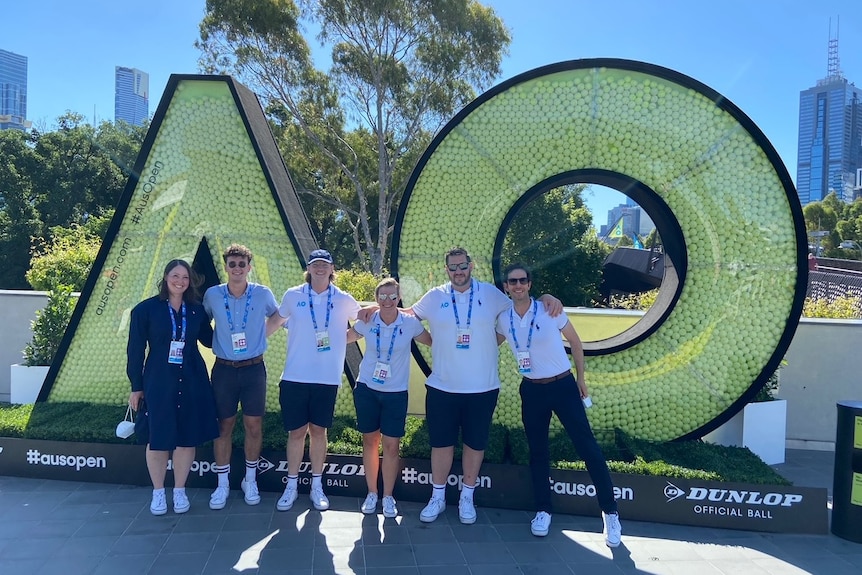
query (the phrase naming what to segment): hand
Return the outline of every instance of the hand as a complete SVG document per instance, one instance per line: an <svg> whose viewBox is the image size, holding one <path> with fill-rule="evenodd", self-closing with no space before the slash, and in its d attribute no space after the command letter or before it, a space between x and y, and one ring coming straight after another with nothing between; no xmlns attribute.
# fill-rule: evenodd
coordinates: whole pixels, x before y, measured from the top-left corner
<svg viewBox="0 0 862 575"><path fill-rule="evenodd" d="M583 399L589 396L589 393L586 384L582 381L579 380L577 383L581 399Z"/></svg>
<svg viewBox="0 0 862 575"><path fill-rule="evenodd" d="M138 411L140 404L144 397L144 391L132 391L129 396L128 404L134 411Z"/></svg>
<svg viewBox="0 0 862 575"><path fill-rule="evenodd" d="M538 299L543 303L545 311L552 317L558 317L563 311L563 306L561 300L549 294L544 294Z"/></svg>

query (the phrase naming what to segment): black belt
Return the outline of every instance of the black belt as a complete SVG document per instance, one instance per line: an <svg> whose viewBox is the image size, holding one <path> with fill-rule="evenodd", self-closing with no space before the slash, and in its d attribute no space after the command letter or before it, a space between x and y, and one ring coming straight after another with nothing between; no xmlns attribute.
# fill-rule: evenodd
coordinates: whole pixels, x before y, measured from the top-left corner
<svg viewBox="0 0 862 575"><path fill-rule="evenodd" d="M257 356L257 357L245 360L236 361L228 360L218 357L216 357L215 361L220 364L225 365L236 368L239 368L258 364L264 362L264 356L262 355Z"/></svg>
<svg viewBox="0 0 862 575"><path fill-rule="evenodd" d="M524 378L531 383L540 384L545 384L560 380L572 375L570 370L554 376L545 378L534 379Z"/></svg>

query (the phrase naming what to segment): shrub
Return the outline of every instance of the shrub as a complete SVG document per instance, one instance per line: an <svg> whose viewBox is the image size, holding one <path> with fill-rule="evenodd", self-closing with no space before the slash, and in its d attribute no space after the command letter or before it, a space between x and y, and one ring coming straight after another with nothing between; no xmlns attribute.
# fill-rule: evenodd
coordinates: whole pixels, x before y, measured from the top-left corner
<svg viewBox="0 0 862 575"><path fill-rule="evenodd" d="M381 279L369 272L353 270L340 270L336 272L335 285L344 291L348 292L358 301L367 302L371 302L375 301L374 290Z"/></svg>
<svg viewBox="0 0 862 575"><path fill-rule="evenodd" d="M821 298L806 298L803 307L803 317L814 318L841 319L858 319L862 318L862 298L849 296L841 296L833 299Z"/></svg>
<svg viewBox="0 0 862 575"><path fill-rule="evenodd" d="M30 268L24 276L34 289L48 291L60 285L68 285L75 291L81 291L92 267L101 245L101 238L83 227L74 226L68 230L62 231L52 228L56 235L53 243L43 249L34 252Z"/></svg>
<svg viewBox="0 0 862 575"><path fill-rule="evenodd" d="M48 302L45 308L36 312L36 318L31 324L33 335L32 339L25 347L23 351L25 365L30 366L51 364L64 334L72 314L74 306L71 287L66 285L59 285L48 293Z"/></svg>
<svg viewBox="0 0 862 575"><path fill-rule="evenodd" d="M610 296L610 307L616 309L639 310L646 311L654 304L658 296L659 289L655 289L644 292L628 294L623 296L619 295Z"/></svg>

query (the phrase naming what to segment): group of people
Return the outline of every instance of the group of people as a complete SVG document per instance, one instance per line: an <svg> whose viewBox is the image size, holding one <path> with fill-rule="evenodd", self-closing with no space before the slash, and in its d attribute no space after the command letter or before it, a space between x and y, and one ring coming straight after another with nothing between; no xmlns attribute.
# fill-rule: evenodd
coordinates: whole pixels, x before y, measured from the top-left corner
<svg viewBox="0 0 862 575"><path fill-rule="evenodd" d="M245 435L246 472L240 486L246 505L261 502L256 479L266 392L266 369L263 359L269 334L287 328L287 353L278 391L282 420L287 435L288 480L276 507L280 511L290 510L298 497L298 475L308 437L312 477L309 497L317 511L330 507L322 482L327 442L348 344L364 337L367 341L353 396L363 447L368 493L361 506L362 513L375 514L380 503L385 517L397 517L398 509L393 493L399 470L399 443L405 432L411 341L431 346L433 369L426 382L426 417L431 447L432 494L419 519L431 523L446 509L445 490L460 433L463 446L459 521L474 524L477 516L473 497L499 392L498 345L507 340L516 358L521 379L522 416L530 451L530 465L536 512L530 526L534 536L547 536L552 521L548 426L555 412L586 464L595 486L603 516L607 546L618 546L622 532L608 466L590 428L585 409L589 399L585 378L582 343L557 298L546 294L535 300L530 294L532 275L526 266L515 263L504 270L504 291L472 277L473 263L465 248L453 248L444 255L449 282L431 289L409 309L396 307L401 298L398 281L387 277L375 287L375 304L362 308L352 296L333 285L335 269L329 251L318 249L308 255L304 283L286 291L279 306L269 287L248 282L253 253L244 246L233 244L223 254L228 282L209 288L198 304L195 274L184 260L171 260L165 270L158 295L138 304L132 311L128 350L128 373L132 386L130 406L146 410L150 427L146 456L153 487L152 514L166 514L165 468L172 450L174 475L173 507L178 514L190 508L184 488L197 445L213 439L218 484L210 499L210 509L223 509L230 495L231 438L240 404ZM216 360L210 379L196 343L212 347ZM569 342L577 375L573 371L560 334Z"/></svg>

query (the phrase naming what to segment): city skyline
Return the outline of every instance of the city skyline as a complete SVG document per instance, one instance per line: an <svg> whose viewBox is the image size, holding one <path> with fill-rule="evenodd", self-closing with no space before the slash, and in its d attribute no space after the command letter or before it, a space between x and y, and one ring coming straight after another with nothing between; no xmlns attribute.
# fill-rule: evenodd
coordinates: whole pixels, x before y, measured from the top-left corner
<svg viewBox="0 0 862 575"><path fill-rule="evenodd" d="M16 129L23 130L30 127L27 117L27 98L28 60L26 56L9 51L0 48L0 130L7 129Z"/></svg>
<svg viewBox="0 0 862 575"><path fill-rule="evenodd" d="M729 0L719 7L680 0L620 0L612 5L576 0L488 0L481 3L491 7L512 32L512 42L495 84L540 66L571 59L605 57L638 60L676 70L718 91L748 115L772 143L794 182L797 174L799 94L827 73L827 42L840 20L840 65L846 79L862 84L862 3L855 0L833 0L789 6L780 0L766 0L757 3ZM81 0L73 5L59 0L34 0L28 3L14 3L3 11L13 21L42 21L40 15L49 12L55 16L43 22L42 34L33 35L21 26L5 29L1 48L28 55L30 61L29 114L35 126L48 130L67 109L98 121L109 119L113 105L113 68L118 62L150 73L150 92L154 110L171 73L197 73L198 50L194 48L205 0L191 0L181 3L157 0L148 3L147 18L139 19L139 7L123 3L105 4L96 0ZM584 196L600 225L610 209L626 201L624 195L599 192ZM329 53L317 46L313 25L304 30L320 69L329 67ZM123 24L135 20L135 27Z"/></svg>

